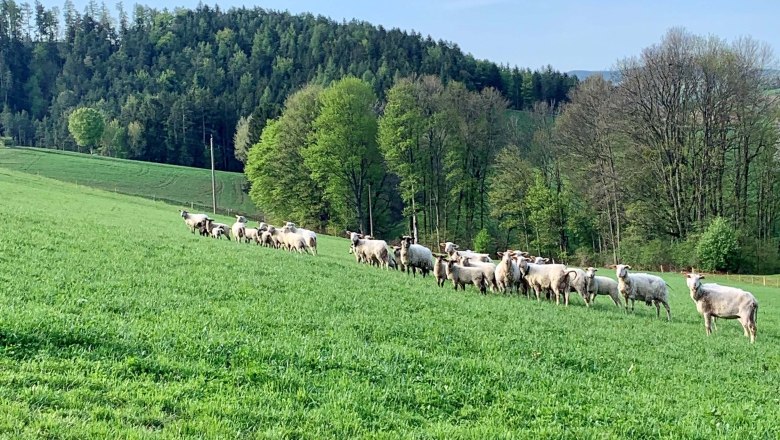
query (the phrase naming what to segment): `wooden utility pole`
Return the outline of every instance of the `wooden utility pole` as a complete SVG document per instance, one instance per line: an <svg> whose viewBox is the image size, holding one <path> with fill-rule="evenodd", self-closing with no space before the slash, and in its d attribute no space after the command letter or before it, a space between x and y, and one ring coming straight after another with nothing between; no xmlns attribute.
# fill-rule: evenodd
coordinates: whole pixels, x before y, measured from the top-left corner
<svg viewBox="0 0 780 440"><path fill-rule="evenodd" d="M412 234L413 236L414 244L418 244L418 237L417 218L415 204L414 188L413 186L412 197L412 230L413 228Z"/></svg>
<svg viewBox="0 0 780 440"><path fill-rule="evenodd" d="M373 238L374 235L373 230L373 222L372 207L371 188L371 184L368 184L368 196L369 212L370 230L370 234Z"/></svg>
<svg viewBox="0 0 780 440"><path fill-rule="evenodd" d="M210 138L211 174L212 191L212 195L213 213L216 214L216 203L215 180L215 170L214 161L213 138L213 133Z"/></svg>

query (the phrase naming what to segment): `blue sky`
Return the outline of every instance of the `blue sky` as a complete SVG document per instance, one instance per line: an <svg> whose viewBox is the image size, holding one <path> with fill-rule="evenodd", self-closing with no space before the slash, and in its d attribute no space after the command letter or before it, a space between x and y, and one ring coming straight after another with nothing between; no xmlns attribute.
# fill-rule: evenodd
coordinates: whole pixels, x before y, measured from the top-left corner
<svg viewBox="0 0 780 440"><path fill-rule="evenodd" d="M390 28L397 27L457 43L462 49L478 58L525 67L535 68L548 64L559 70L602 70L610 68L618 59L638 54L642 48L658 42L667 29L674 26L681 26L696 34L713 34L730 40L743 35L750 35L771 45L775 51L780 51L780 0L716 0L592 1L562 0L540 1L502 0L411 0L379 1L341 0L265 0L254 2L238 0L219 1L221 7L241 6L288 10L293 13L310 12L327 16L338 20L355 18ZM156 0L152 2L138 2L160 8L195 7L199 0ZM43 0L44 4L62 6L64 0ZM81 11L88 0L73 0ZM126 7L134 2L124 0Z"/></svg>

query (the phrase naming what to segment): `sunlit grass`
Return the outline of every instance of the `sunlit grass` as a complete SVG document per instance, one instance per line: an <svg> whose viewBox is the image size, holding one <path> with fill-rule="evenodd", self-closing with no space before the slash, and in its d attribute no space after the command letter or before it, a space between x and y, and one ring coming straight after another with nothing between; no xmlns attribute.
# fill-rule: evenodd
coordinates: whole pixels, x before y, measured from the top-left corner
<svg viewBox="0 0 780 440"><path fill-rule="evenodd" d="M523 299L436 287L433 280L356 265L345 239L320 236L320 256L301 255L191 235L178 215L177 207L0 169L0 213L5 222L0 238L0 435L9 438L134 438L143 437L252 438L540 438L776 438L780 433L780 324L777 289L746 286L760 301L757 344L750 346L737 321L718 321L718 331L708 339L679 274L665 276L671 287L672 323L655 319L655 309L638 304L635 314L627 314L603 297L590 309L575 295L569 308Z"/></svg>

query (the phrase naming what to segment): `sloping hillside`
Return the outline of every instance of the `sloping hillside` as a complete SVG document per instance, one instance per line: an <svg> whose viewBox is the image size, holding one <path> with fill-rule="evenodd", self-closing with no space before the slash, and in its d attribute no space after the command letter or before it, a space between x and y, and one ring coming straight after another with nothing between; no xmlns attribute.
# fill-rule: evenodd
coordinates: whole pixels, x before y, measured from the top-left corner
<svg viewBox="0 0 780 440"><path fill-rule="evenodd" d="M202 210L211 210L212 203L210 170L162 164L110 158L46 149L24 148L0 148L0 167L120 193L167 201L173 204L192 207ZM235 212L256 216L260 213L244 190L247 184L243 174L239 173L216 171L217 204L220 211L231 214Z"/></svg>

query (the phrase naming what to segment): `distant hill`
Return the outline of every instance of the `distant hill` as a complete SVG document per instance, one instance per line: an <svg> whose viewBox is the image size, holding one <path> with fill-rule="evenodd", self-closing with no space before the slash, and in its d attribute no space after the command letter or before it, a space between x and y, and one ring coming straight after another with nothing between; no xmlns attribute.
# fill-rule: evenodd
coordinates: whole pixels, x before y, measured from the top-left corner
<svg viewBox="0 0 780 440"><path fill-rule="evenodd" d="M566 73L570 76L576 76L580 81L584 81L584 80L593 75L600 75L605 79L609 81L614 81L617 76L617 72L613 71L601 71L579 70L573 70Z"/></svg>
<svg viewBox="0 0 780 440"><path fill-rule="evenodd" d="M0 169L5 168L114 192L142 197L165 202L200 211L211 211L211 179L210 170L96 156L48 149L26 148L0 148ZM259 212L244 189L247 184L244 174L231 172L217 171L215 175L216 179L217 205L219 212L227 214L239 213L253 217L260 216Z"/></svg>

